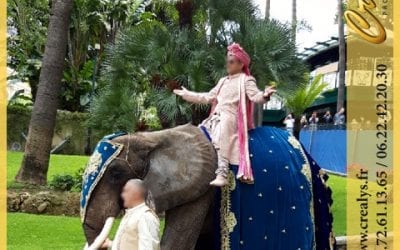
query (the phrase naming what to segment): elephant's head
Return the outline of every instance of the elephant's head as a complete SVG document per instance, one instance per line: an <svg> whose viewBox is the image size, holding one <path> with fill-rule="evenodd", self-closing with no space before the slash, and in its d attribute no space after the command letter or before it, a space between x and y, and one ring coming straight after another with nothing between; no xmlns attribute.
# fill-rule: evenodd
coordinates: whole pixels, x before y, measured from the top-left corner
<svg viewBox="0 0 400 250"><path fill-rule="evenodd" d="M83 223L83 229L89 246L93 244L94 248L98 248L100 244L104 241L113 223L108 223L114 220L109 218L116 218L123 208L120 197L120 193L124 185L129 179L136 178L143 178L149 166L149 154L157 147L157 143L150 141L144 137L137 134L132 135L126 135L115 138L113 141L123 144L124 147L119 156L110 163L102 178L93 191L87 206L85 219ZM97 247L92 243L96 240Z"/></svg>
<svg viewBox="0 0 400 250"><path fill-rule="evenodd" d="M105 222L117 216L123 208L120 198L120 193L125 182L132 178L142 178L145 174L144 183L152 194L156 212L162 212L194 200L207 192L210 188L209 183L215 176L214 172L216 167L216 153L212 145L198 127L188 124L165 130L150 132L144 132L117 137L113 141L124 144L124 148L117 158L111 162L102 178L92 193L86 209L86 215L83 227L89 245L95 241L94 246L103 242L111 225Z"/></svg>

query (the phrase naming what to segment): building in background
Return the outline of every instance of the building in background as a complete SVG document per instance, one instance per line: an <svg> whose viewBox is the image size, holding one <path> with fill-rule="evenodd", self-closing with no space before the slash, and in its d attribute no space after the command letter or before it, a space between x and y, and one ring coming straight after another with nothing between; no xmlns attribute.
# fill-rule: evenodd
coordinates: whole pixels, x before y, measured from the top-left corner
<svg viewBox="0 0 400 250"><path fill-rule="evenodd" d="M331 37L330 39L322 42L318 42L313 46L305 49L299 55L309 66L311 72L311 76L315 76L319 74L323 75L322 81L327 83L328 85L322 95L322 97L315 101L305 112L308 118L315 110L321 118L324 113L329 110L332 114L332 115L336 113L336 109L338 88L338 75L339 45L337 37ZM264 106L264 115L263 124L266 125L279 126L279 127L283 126L283 119L285 118L287 111L283 105L284 101L278 96L274 96L276 98L273 99Z"/></svg>

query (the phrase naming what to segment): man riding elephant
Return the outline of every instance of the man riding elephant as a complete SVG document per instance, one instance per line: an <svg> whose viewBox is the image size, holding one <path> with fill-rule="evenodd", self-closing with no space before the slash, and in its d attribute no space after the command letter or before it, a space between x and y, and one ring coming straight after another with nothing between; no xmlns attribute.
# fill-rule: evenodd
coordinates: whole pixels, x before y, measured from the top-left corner
<svg viewBox="0 0 400 250"><path fill-rule="evenodd" d="M190 91L183 87L182 90L174 89L174 93L180 96L187 101L195 103L212 103L213 106L209 117L202 122L201 127L205 128L210 135L218 156L218 167L216 171L217 177L210 184L216 186L223 186L227 184L227 179L229 164L239 165L239 171L236 178L248 183L253 183L254 179L249 156L248 143L248 130L254 128L253 119L253 102L262 104L268 101L270 97L276 90L271 86L262 91L258 89L254 78L250 74L249 66L250 64L250 57L238 43L234 43L228 46L228 51L226 59L226 67L228 76L221 78L215 87L206 93L197 93Z"/></svg>

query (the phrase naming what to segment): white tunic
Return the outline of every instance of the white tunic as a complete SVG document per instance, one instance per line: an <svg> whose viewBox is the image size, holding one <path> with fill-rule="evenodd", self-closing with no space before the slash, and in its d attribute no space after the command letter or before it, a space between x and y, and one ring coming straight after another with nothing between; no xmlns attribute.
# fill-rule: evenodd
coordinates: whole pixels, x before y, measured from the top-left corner
<svg viewBox="0 0 400 250"><path fill-rule="evenodd" d="M230 164L239 165L239 149L237 116L238 112L239 98L239 91L240 77L245 73L239 73L219 80L218 84L212 89L209 92L201 93L190 91L185 92L182 98L193 103L210 103L216 100L217 102L214 113L202 122L202 125L207 129L211 136L214 147L220 152L221 156L228 160ZM255 79L251 76L245 76L245 92L250 101L261 104L267 102L269 99L264 97L264 91L259 90L256 84Z"/></svg>
<svg viewBox="0 0 400 250"><path fill-rule="evenodd" d="M112 250L160 250L159 225L159 220L157 216L149 207L143 203L130 209L126 209L126 213L122 219L114 240L112 244Z"/></svg>

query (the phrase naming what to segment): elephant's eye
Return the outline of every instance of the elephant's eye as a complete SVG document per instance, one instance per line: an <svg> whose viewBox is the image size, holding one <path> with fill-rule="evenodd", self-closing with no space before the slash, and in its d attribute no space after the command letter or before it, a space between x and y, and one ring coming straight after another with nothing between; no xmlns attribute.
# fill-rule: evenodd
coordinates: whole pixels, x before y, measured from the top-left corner
<svg viewBox="0 0 400 250"><path fill-rule="evenodd" d="M106 174L108 178L107 178L109 182L114 184L119 183L129 178L130 173L129 172L127 168L121 165L117 164L110 164L109 168Z"/></svg>

